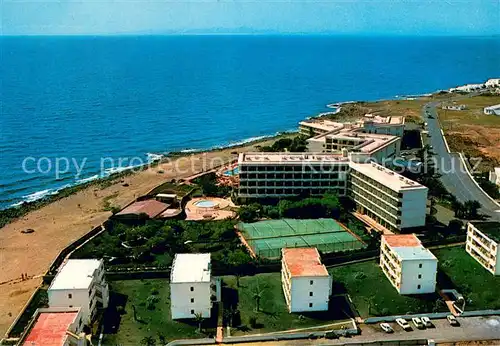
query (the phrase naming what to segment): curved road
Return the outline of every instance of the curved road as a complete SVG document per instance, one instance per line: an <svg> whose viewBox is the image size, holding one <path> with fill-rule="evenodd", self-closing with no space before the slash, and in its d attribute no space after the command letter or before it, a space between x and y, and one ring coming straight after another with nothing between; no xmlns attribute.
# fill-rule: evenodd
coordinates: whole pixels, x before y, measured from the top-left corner
<svg viewBox="0 0 500 346"><path fill-rule="evenodd" d="M441 179L442 182L449 192L456 196L459 201L464 202L468 200L476 200L480 202L482 206L481 211L493 220L500 221L500 206L489 198L476 184L466 170L461 159L457 153L450 153L448 152L438 118L436 107L440 102L436 101L425 104L421 114L427 123L427 129L430 136L429 141L436 155L438 172L442 174ZM425 113L430 112L431 118Z"/></svg>

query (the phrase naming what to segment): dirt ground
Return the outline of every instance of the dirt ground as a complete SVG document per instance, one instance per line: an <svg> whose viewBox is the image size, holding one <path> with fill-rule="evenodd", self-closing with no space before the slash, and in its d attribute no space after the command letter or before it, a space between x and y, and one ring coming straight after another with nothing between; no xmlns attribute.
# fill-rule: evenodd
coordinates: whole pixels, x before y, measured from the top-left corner
<svg viewBox="0 0 500 346"><path fill-rule="evenodd" d="M256 145L270 145L273 141L268 140L247 146L191 155L123 178L123 182L119 181L113 185L103 189L93 186L34 211L0 229L0 335L3 335L41 282L41 278L59 252L69 244L106 220L112 213L101 210L104 202L108 201L113 205L123 206L138 196L142 195L163 182L186 177L228 162L238 157L230 153L257 150ZM19 231L31 228L36 232L29 234L23 234ZM21 280L21 274L28 274L28 280ZM124 187L124 182L130 186Z"/></svg>
<svg viewBox="0 0 500 346"><path fill-rule="evenodd" d="M484 161L479 168L486 171L491 169L500 163L500 116L486 115L483 112L484 107L500 103L500 96L476 96L471 98L458 101L457 104L463 104L467 106L467 109L462 111L455 111L438 109L438 113L442 124L447 136L447 140L451 150L464 152L467 156L476 157L482 157Z"/></svg>

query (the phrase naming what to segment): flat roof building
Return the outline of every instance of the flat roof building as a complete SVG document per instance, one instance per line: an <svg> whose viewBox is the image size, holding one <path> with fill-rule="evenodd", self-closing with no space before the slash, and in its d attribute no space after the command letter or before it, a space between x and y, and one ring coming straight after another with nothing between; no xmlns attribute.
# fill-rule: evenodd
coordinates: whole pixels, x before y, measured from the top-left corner
<svg viewBox="0 0 500 346"><path fill-rule="evenodd" d="M176 254L173 262L170 280L171 296L171 311L172 319L181 319L194 318L196 314L200 314L205 318L209 318L211 314L211 310L213 302L220 301L220 280L213 279L211 276L211 257L209 253L204 253L200 254Z"/></svg>
<svg viewBox="0 0 500 346"><path fill-rule="evenodd" d="M494 275L500 275L500 222L469 222L467 226L467 232L466 251L487 270Z"/></svg>
<svg viewBox="0 0 500 346"><path fill-rule="evenodd" d="M284 248L282 251L282 268L281 272L282 280L282 287L289 312L320 311L324 311L328 310L332 286L332 279L322 262L317 248Z"/></svg>
<svg viewBox="0 0 500 346"><path fill-rule="evenodd" d="M83 332L82 333L84 324L80 308L49 308L47 309L38 309L35 313L25 332L19 340L18 345L27 346L83 346L87 345L87 341Z"/></svg>
<svg viewBox="0 0 500 346"><path fill-rule="evenodd" d="M360 163L350 162L349 187L349 193L355 203L358 212L369 217L376 222L386 228L393 231L421 227L425 225L427 202L428 188L416 182L406 178L376 163Z"/></svg>
<svg viewBox="0 0 500 346"><path fill-rule="evenodd" d="M489 115L500 115L500 104L495 105L489 106L484 108L484 114Z"/></svg>
<svg viewBox="0 0 500 346"><path fill-rule="evenodd" d="M52 282L48 290L49 306L54 308L65 307L80 307L83 319L86 324L90 324L99 308L106 308L109 300L109 289L104 277L104 265L102 260L92 259L69 259L61 268Z"/></svg>
<svg viewBox="0 0 500 346"><path fill-rule="evenodd" d="M435 291L436 282L437 264L438 260L430 251L423 246L418 238L413 234L404 234L396 235L384 234L381 241L380 267L391 283L396 288L400 294L418 294L431 293Z"/></svg>

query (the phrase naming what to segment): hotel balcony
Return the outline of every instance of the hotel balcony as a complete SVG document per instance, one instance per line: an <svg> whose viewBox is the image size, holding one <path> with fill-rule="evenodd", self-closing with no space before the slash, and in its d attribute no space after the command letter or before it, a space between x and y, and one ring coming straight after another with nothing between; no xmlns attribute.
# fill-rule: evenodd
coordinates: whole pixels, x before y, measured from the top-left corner
<svg viewBox="0 0 500 346"><path fill-rule="evenodd" d="M383 259L382 258L381 263L382 268L385 268L389 275L394 278L395 281L399 281L400 275L400 271L397 270L390 265L390 263Z"/></svg>
<svg viewBox="0 0 500 346"><path fill-rule="evenodd" d="M468 245L472 248L486 261L491 262L494 264L495 262L495 256L490 252L484 249L481 245L476 242L473 241L468 243Z"/></svg>

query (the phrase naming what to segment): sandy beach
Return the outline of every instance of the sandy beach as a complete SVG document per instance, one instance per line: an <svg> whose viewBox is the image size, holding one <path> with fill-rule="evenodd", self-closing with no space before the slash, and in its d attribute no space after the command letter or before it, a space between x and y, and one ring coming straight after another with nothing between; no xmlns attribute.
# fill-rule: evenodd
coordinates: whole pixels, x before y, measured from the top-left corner
<svg viewBox="0 0 500 346"><path fill-rule="evenodd" d="M230 148L185 156L120 179L114 184L103 189L96 185L91 186L72 195L45 206L24 216L0 229L0 309L0 332L2 336L21 310L31 295L41 282L41 278L59 252L69 244L106 220L112 214L102 210L104 201L108 200L114 205L123 206L138 196L142 195L163 182L175 179L185 178L238 158L234 152L257 150L256 145L269 145L274 139L269 139L236 148ZM23 235L20 231L28 228L35 229L34 233ZM22 281L21 274L27 274L29 279ZM126 182L129 186L123 186Z"/></svg>

